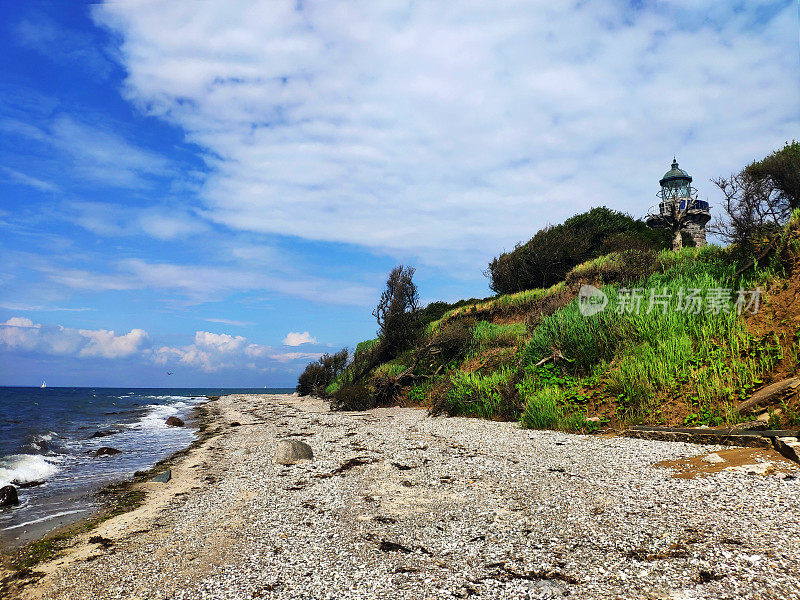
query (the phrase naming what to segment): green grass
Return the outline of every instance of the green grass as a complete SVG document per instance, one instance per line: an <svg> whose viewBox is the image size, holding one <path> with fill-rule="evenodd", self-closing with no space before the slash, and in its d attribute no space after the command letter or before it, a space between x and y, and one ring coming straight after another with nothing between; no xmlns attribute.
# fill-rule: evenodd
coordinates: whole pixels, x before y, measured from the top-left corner
<svg viewBox="0 0 800 600"><path fill-rule="evenodd" d="M540 299L558 292L563 288L565 282L560 282L547 289L533 289L495 297L488 300L458 307L445 312L441 318L428 324L425 331L426 335L430 335L438 331L442 325L451 320L474 314L478 315L500 311L523 311L531 306Z"/></svg>
<svg viewBox="0 0 800 600"><path fill-rule="evenodd" d="M474 416L483 418L512 417L517 412L516 407L510 404L502 388L508 384L514 374L514 369L505 366L493 373L485 375L457 370L451 371L450 376L451 389L447 393L445 408L450 415Z"/></svg>
<svg viewBox="0 0 800 600"><path fill-rule="evenodd" d="M747 331L742 319L731 306L731 312L707 312L705 302L699 313L674 311L676 299L665 312L657 304L648 312L650 292L697 289L701 297L712 296L716 288L732 288L734 266L719 258L719 249L688 249L672 255L673 265L663 272L651 275L643 284L641 311L630 313L615 311L622 299L619 287L606 285L603 290L609 298L609 305L602 313L588 317L581 315L576 301L544 318L531 335L522 352L523 363L532 364L549 355L557 347L571 362L571 369L577 373L586 372L603 360L612 366L606 381L608 391L624 399L624 418L634 421L653 412L652 400L658 392L688 388L699 406L709 406L718 402L732 402L759 382L762 374L770 370L781 357L778 340L756 340ZM764 275L754 274L748 284ZM691 260L701 255L704 260Z"/></svg>
<svg viewBox="0 0 800 600"><path fill-rule="evenodd" d="M394 360L381 364L373 370L373 374L377 376L385 376L396 377L405 371L409 367L402 359L394 359Z"/></svg>
<svg viewBox="0 0 800 600"><path fill-rule="evenodd" d="M478 351L482 351L489 348L517 345L526 336L527 332L525 323L497 324L485 321L479 321L472 330L474 347Z"/></svg>
<svg viewBox="0 0 800 600"><path fill-rule="evenodd" d="M534 390L528 390L529 380L524 380L518 387L520 396L524 401L524 407L520 417L520 422L523 427L535 429L549 429L578 430L587 428L586 417L585 413L573 408L568 398L569 392L563 388L556 386L548 386Z"/></svg>
<svg viewBox="0 0 800 600"><path fill-rule="evenodd" d="M357 344L354 356L357 356L371 350L380 342L380 338L374 338L374 339L362 341Z"/></svg>

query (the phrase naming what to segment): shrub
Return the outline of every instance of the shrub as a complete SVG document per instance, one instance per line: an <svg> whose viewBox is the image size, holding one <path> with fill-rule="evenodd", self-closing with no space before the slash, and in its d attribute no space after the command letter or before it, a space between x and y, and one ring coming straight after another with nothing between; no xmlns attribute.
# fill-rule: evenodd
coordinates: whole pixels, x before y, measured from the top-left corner
<svg viewBox="0 0 800 600"><path fill-rule="evenodd" d="M576 266L567 274L566 279L568 284L579 281L601 281L605 283L631 283L645 278L657 270L658 266L656 258L656 253L652 250L624 250L620 252L614 252L588 261Z"/></svg>
<svg viewBox="0 0 800 600"><path fill-rule="evenodd" d="M418 369L420 373L432 374L451 364L459 362L467 356L472 343L472 334L469 328L462 322L456 322L437 331L418 350Z"/></svg>
<svg viewBox="0 0 800 600"><path fill-rule="evenodd" d="M575 301L542 320L533 332L521 353L522 363L531 365L559 351L570 361L567 365L572 373L587 373L604 360L612 366L607 379L608 390L620 396L625 419L637 419L652 409L650 402L656 393L689 389L701 405L709 405L715 402L731 402L757 382L760 375L773 367L779 356L778 344L770 339L755 339L748 333L743 320L733 309L728 313L706 312L705 308L698 313L656 309L647 313L648 290L697 290L703 298L718 289L733 288L733 266L713 258L718 251L687 249L673 257L673 266L639 283L644 298L641 311L632 313L615 312L621 290L610 285L602 288L609 298L609 308L591 317L582 316ZM691 261L685 258L693 253L707 260Z"/></svg>
<svg viewBox="0 0 800 600"><path fill-rule="evenodd" d="M316 361L309 363L299 377L296 389L297 393L302 396L309 395L325 396L327 388L344 372L348 363L349 353L346 348L334 354L325 354Z"/></svg>
<svg viewBox="0 0 800 600"><path fill-rule="evenodd" d="M656 251L666 247L668 242L664 232L648 228L646 224L623 213L600 207L570 218L560 225L545 227L525 244L516 246L512 252L504 253L492 260L486 273L490 277L490 288L497 293L508 294L528 289L548 287L563 279L573 267L589 259L605 254L611 249L629 249Z"/></svg>
<svg viewBox="0 0 800 600"><path fill-rule="evenodd" d="M344 386L334 394L331 403L331 408L335 410L344 410L361 411L371 409L374 405L373 394L369 387L361 383L357 383Z"/></svg>

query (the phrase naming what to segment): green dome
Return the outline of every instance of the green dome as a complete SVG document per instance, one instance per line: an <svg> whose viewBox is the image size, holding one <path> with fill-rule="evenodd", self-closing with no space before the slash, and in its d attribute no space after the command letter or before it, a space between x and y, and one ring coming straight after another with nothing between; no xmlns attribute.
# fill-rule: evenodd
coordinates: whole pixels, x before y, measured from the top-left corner
<svg viewBox="0 0 800 600"><path fill-rule="evenodd" d="M659 182L661 186L668 182L684 182L689 183L692 181L692 177L685 171L679 168L677 160L674 158L670 169Z"/></svg>

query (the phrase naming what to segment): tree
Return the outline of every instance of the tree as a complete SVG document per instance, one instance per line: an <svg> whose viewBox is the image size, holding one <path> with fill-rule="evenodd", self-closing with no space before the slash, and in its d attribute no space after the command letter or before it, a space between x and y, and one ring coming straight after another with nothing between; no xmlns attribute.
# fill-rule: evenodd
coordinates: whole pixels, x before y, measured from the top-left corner
<svg viewBox="0 0 800 600"><path fill-rule="evenodd" d="M791 218L792 210L800 207L800 143L793 142L761 160L750 164L737 174L712 180L723 193L722 214L712 226L711 231L736 248L740 253L754 256L751 266L767 255L776 244L783 226Z"/></svg>
<svg viewBox="0 0 800 600"><path fill-rule="evenodd" d="M682 250L683 245L683 230L688 221L690 205L689 201L681 203L676 200L664 201L666 212L662 212L652 217L651 226L667 231L671 241L671 250L676 251Z"/></svg>
<svg viewBox="0 0 800 600"><path fill-rule="evenodd" d="M390 360L412 345L415 340L419 330L419 296L417 288L413 281L415 269L409 266L398 265L390 273L378 304L373 312L379 326L378 334L381 339L381 360Z"/></svg>
<svg viewBox="0 0 800 600"><path fill-rule="evenodd" d="M751 179L767 183L778 201L785 203L792 209L800 208L800 143L794 141L788 143L781 149L774 152L760 161L753 162L744 169L744 174Z"/></svg>

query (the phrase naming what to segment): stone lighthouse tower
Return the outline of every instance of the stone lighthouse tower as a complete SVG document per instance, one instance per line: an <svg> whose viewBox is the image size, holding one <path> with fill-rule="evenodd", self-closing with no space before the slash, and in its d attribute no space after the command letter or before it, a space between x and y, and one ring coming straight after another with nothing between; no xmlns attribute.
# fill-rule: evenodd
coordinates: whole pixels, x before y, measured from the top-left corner
<svg viewBox="0 0 800 600"><path fill-rule="evenodd" d="M705 227L711 217L708 203L697 198L697 190L691 186L692 178L687 172L679 168L677 160L673 159L671 168L660 180L661 189L656 195L661 199L657 209L651 208L646 218L647 225L653 228L668 229L672 232L672 249L677 250L682 248L682 233L687 233L698 247L706 245L706 236Z"/></svg>

